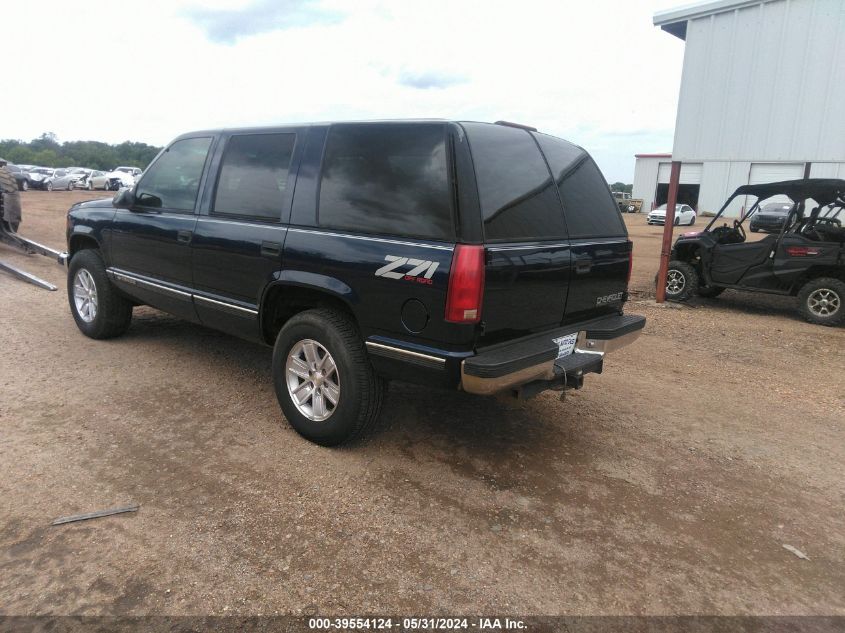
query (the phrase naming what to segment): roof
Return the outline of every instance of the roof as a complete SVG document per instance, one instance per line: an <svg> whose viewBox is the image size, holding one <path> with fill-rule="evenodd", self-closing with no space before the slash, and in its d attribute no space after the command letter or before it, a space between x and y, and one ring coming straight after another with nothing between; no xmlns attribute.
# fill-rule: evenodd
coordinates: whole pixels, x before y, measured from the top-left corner
<svg viewBox="0 0 845 633"><path fill-rule="evenodd" d="M732 197L739 195L753 195L762 199L781 194L787 196L795 202L808 198L812 198L821 205L830 204L838 198L845 198L845 180L839 179L828 179L817 178L813 179L803 179L741 186L737 188Z"/></svg>
<svg viewBox="0 0 845 633"><path fill-rule="evenodd" d="M731 11L761 4L773 0L705 0L672 9L660 11L654 14L653 24L660 27L665 31L683 40L686 40L686 29L688 20Z"/></svg>
<svg viewBox="0 0 845 633"><path fill-rule="evenodd" d="M673 154L669 153L636 153L634 158L671 158Z"/></svg>

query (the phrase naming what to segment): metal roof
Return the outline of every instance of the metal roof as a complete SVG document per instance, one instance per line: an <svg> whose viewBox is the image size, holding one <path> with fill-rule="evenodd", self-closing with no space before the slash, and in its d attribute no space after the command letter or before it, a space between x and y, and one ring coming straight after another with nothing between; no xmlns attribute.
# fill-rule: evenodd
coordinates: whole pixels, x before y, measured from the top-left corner
<svg viewBox="0 0 845 633"><path fill-rule="evenodd" d="M772 1L773 0L706 0L675 8L661 11L654 14L653 24L660 27L665 31L683 40L686 40L686 28L688 20L731 11Z"/></svg>

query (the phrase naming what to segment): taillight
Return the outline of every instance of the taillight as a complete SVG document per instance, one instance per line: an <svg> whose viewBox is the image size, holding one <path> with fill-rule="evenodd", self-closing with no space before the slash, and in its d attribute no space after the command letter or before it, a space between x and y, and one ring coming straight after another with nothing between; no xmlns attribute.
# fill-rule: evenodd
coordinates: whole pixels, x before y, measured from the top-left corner
<svg viewBox="0 0 845 633"><path fill-rule="evenodd" d="M454 251L450 273L445 312L445 320L454 323L476 323L480 321L484 286L485 254L483 246L458 244Z"/></svg>
<svg viewBox="0 0 845 633"><path fill-rule="evenodd" d="M787 254L792 257L798 257L815 256L820 254L820 250L817 248L801 246L790 246L785 249Z"/></svg>

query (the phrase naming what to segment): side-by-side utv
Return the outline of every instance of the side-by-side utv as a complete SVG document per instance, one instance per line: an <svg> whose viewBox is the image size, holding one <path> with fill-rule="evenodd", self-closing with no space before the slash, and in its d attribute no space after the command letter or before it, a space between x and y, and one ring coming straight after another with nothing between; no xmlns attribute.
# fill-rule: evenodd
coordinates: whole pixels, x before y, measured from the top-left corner
<svg viewBox="0 0 845 633"><path fill-rule="evenodd" d="M799 313L810 322L825 325L839 325L845 321L845 229L842 225L845 206L845 179L804 179L738 187L703 231L685 233L678 238L672 250L667 276L666 297L671 300L682 301L692 296L716 297L727 288L799 297ZM749 242L744 227L765 202L774 200L792 204L780 232ZM745 198L747 212L730 224L719 221L732 203L739 198Z"/></svg>

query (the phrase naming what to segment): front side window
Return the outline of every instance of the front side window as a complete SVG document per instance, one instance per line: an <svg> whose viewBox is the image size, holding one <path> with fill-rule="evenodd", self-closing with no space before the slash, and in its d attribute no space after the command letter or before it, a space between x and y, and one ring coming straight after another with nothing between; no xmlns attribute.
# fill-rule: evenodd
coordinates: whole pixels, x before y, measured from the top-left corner
<svg viewBox="0 0 845 633"><path fill-rule="evenodd" d="M332 126L327 141L321 178L318 221L320 226L368 233L387 234L435 239L452 239L455 233L452 212L445 143L446 127L442 124L343 124Z"/></svg>
<svg viewBox="0 0 845 633"><path fill-rule="evenodd" d="M465 123L474 165L484 224L485 238L490 241L564 239L567 232L562 210L547 166L535 142L525 130L505 126L477 123Z"/></svg>
<svg viewBox="0 0 845 633"><path fill-rule="evenodd" d="M196 200L202 174L212 139L211 137L199 137L179 140L173 143L150 167L135 191L135 195L138 205L176 211L194 211Z"/></svg>
<svg viewBox="0 0 845 633"><path fill-rule="evenodd" d="M570 237L574 238L624 236L627 232L617 204L609 192L608 186L598 167L586 151L577 146L560 139L542 134L535 134L536 139L546 157L559 189Z"/></svg>
<svg viewBox="0 0 845 633"><path fill-rule="evenodd" d="M236 135L229 140L222 160L213 209L213 213L280 221L285 189L287 185L289 168L297 135L290 133L271 134L258 134Z"/></svg>

